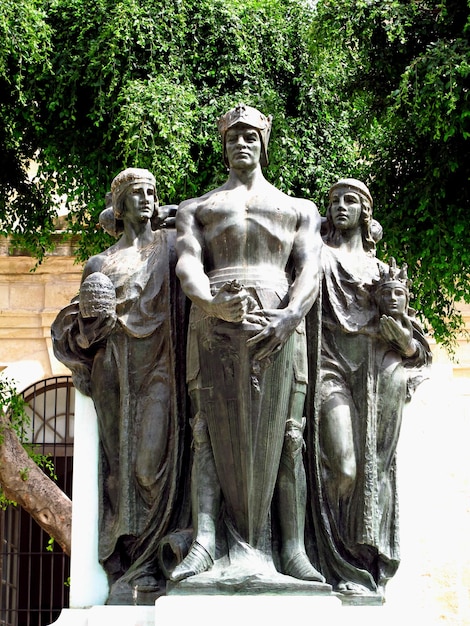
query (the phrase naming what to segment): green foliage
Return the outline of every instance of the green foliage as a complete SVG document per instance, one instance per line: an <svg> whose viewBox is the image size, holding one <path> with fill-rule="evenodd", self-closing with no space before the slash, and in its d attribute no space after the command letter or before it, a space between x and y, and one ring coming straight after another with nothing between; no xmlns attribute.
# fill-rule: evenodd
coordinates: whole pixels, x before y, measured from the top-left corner
<svg viewBox="0 0 470 626"><path fill-rule="evenodd" d="M9 425L14 431L20 439L24 438L25 429L30 422L25 409L26 404L22 396L17 393L14 382L3 376L0 376L0 414L9 416ZM0 428L0 445L4 442L2 428Z"/></svg>
<svg viewBox="0 0 470 626"><path fill-rule="evenodd" d="M0 414L5 415L9 414L10 418L10 424L16 432L21 432L23 422L27 417L24 408L24 401L22 397L17 394L14 384L4 377L0 377ZM11 505L15 506L17 503L7 498L0 487L0 510L4 510ZM4 427L0 424L0 446L4 441Z"/></svg>
<svg viewBox="0 0 470 626"><path fill-rule="evenodd" d="M22 442L29 456L37 466L41 468L52 480L56 481L57 477L53 460L49 454L45 454L37 452L38 444L31 444Z"/></svg>
<svg viewBox="0 0 470 626"><path fill-rule="evenodd" d="M6 511L5 510L10 506L17 506L16 502L5 497L5 496L1 488L0 489L0 510Z"/></svg>
<svg viewBox="0 0 470 626"><path fill-rule="evenodd" d="M20 476L23 481L27 481L29 477L30 469L27 467L23 468L22 467L19 471Z"/></svg>
<svg viewBox="0 0 470 626"><path fill-rule="evenodd" d="M71 230L82 234L80 256L82 260L111 243L96 227L110 181L124 166L137 165L151 169L157 177L161 203L177 203L220 183L225 176L215 124L217 118L240 99L275 115L274 133L281 139L272 150L273 175L285 189L294 192L299 185L306 146L302 132L308 121L300 123L301 93L299 70L307 60L305 33L312 11L304 0L251 0L241 3L236 0L92 0L22 0L34 8L43 7L50 36L39 60L30 64L27 79L22 84L21 102L34 102L34 107L12 103L12 109L23 121L20 134L32 136L29 154L20 154L24 168L28 158L36 157L41 167L32 183L22 182L37 193L33 202L16 183L16 204L12 211L12 197L4 196L4 211L0 210L0 232L14 232L15 243L32 251L40 259L49 248L55 213L55 199L60 196L71 212ZM34 30L39 18L33 16L30 27Z"/></svg>
<svg viewBox="0 0 470 626"><path fill-rule="evenodd" d="M469 203L470 163L470 104L469 97L470 13L468 4L451 0L436 3L431 1L407 2L400 0L343 0L334 3L325 0L318 5L319 11L311 32L312 60L312 72L324 71L328 81L327 91L333 125L341 124L346 116L347 139L358 144L360 157L350 171L370 184L375 201L374 214L384 227L384 240L378 252L383 258L394 255L399 263L408 262L413 280L414 304L432 328L436 339L443 342L451 351L456 332L461 328L462 319L455 307L458 302L470 300L470 234L466 226Z"/></svg>
<svg viewBox="0 0 470 626"><path fill-rule="evenodd" d="M399 257L407 260L413 272L417 307L425 313L437 339L447 344L461 323L461 318L455 309L455 302L470 301L470 235L465 225L469 206L470 156L470 103L468 91L470 69L469 10L460 24L462 36L456 36L455 27L456 14L450 11L450 2L435 17L434 37L428 38L421 52L410 60L400 77L396 89L390 95L387 109L384 113L382 124L388 130L387 141L377 145L377 160L382 169L377 179L382 204L380 213L386 234L387 246L400 251ZM391 226L398 219L400 228Z"/></svg>
<svg viewBox="0 0 470 626"><path fill-rule="evenodd" d="M316 4L305 0L78 0L8 0L0 5L0 116L3 122L0 132L0 234L13 234L14 243L29 250L40 260L50 248L59 197L70 213L70 232L82 234L79 257L82 261L112 243L96 224L112 179L124 166L144 166L155 172L160 203L177 203L222 183L225 173L215 123L219 116L241 99L274 116L268 178L285 192L316 199L323 212L329 186L340 176L356 176L369 184L375 200L375 214L384 227L384 241L378 254L408 261L414 282L415 304L431 325L437 339L449 345L461 321L453 306L460 300L470 300L470 236L466 224L470 176L469 139L469 6L462 0L319 0ZM32 158L41 165L31 181L26 171Z"/></svg>
<svg viewBox="0 0 470 626"><path fill-rule="evenodd" d="M21 234L27 224L32 248L41 256L51 246L50 235L52 224L49 214L50 207L46 192L37 184L32 183L27 175L30 160L35 156L38 146L35 130L37 123L30 123L36 117L38 103L30 88L35 76L47 68L51 44L51 31L46 19L44 2L36 0L3 0L0 4L0 185L0 234L6 234L16 229Z"/></svg>

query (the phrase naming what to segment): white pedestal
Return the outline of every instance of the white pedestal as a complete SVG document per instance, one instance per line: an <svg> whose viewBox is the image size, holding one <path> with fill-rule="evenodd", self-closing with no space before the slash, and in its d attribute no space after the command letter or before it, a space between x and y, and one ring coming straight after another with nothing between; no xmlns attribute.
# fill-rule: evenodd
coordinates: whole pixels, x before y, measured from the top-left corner
<svg viewBox="0 0 470 626"><path fill-rule="evenodd" d="M96 412L92 400L77 391L75 403L74 454L73 488L72 493L73 506L72 511L72 549L70 584L70 609L89 607L104 604L108 594L108 586L106 574L98 562L98 429Z"/></svg>
<svg viewBox="0 0 470 626"><path fill-rule="evenodd" d="M271 626L287 626L293 623L322 623L318 620L321 616L330 624L339 623L342 607L340 601L335 597L330 595L308 596L279 596L267 595L245 596L233 595L235 596L167 596L159 598L156 602L155 626L170 624L174 626L221 626L258 626L262 625Z"/></svg>
<svg viewBox="0 0 470 626"><path fill-rule="evenodd" d="M343 606L336 596L273 596L269 595L247 596L165 596L158 599L154 607L112 606L95 606L88 609L64 609L53 626L219 626L288 626L293 623L302 624L327 624L331 626L394 626L411 623L429 626L437 626L442 623L436 616L426 612L412 604L403 604L399 607L395 606Z"/></svg>
<svg viewBox="0 0 470 626"><path fill-rule="evenodd" d="M147 607L121 606L96 606L86 609L63 609L59 618L52 626L153 626L156 624L155 615L155 607L151 606Z"/></svg>
<svg viewBox="0 0 470 626"><path fill-rule="evenodd" d="M270 626L287 626L293 620L316 620L323 616L331 624L340 623L343 608L339 600L333 596L278 596L263 595L259 596L192 596L162 597L157 600L154 607L110 606L95 606L88 609L64 609L54 626L218 626L259 626L263 624Z"/></svg>

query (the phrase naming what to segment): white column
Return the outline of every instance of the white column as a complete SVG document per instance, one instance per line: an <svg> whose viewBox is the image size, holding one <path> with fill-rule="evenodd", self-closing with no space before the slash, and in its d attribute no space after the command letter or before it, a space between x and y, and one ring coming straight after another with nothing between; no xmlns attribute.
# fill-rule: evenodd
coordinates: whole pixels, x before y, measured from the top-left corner
<svg viewBox="0 0 470 626"><path fill-rule="evenodd" d="M92 399L76 391L74 434L74 459L72 499L73 503L72 516L72 541L70 595L70 608L81 608L104 604L108 594L107 576L98 561L98 430L96 413Z"/></svg>

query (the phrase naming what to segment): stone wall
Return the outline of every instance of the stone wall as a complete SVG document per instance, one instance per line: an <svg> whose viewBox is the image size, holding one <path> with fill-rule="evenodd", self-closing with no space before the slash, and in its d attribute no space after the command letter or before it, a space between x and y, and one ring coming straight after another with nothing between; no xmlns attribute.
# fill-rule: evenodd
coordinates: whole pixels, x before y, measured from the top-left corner
<svg viewBox="0 0 470 626"><path fill-rule="evenodd" d="M62 253L48 256L42 264L35 268L35 261L28 256L10 256L8 248L3 240L0 244L0 370L5 370L5 374L17 382L18 389L22 390L33 383L51 376L69 374L68 370L53 357L50 335L51 324L60 309L67 304L78 291L80 282L82 267L74 262L71 245L63 246Z"/></svg>

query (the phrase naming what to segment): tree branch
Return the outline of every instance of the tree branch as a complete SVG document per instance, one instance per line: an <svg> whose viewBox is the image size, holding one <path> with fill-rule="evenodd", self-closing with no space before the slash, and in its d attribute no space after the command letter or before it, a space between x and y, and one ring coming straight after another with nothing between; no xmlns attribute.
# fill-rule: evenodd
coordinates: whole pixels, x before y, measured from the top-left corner
<svg viewBox="0 0 470 626"><path fill-rule="evenodd" d="M28 455L16 434L11 427L7 416L0 413L0 484L6 497L16 502L35 519L38 524L58 543L66 554L71 555L71 532L72 502L66 495L34 462Z"/></svg>

